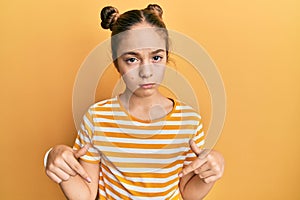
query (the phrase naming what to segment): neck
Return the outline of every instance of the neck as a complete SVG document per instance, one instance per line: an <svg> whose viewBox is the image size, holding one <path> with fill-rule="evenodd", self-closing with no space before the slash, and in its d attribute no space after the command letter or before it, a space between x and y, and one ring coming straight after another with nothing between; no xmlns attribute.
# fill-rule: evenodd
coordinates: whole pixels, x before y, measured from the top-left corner
<svg viewBox="0 0 300 200"><path fill-rule="evenodd" d="M138 96L126 89L123 94L121 94L120 98L122 102L126 109L131 108L141 107L145 109L149 108L149 109L155 104L157 104L161 102L161 101L166 98L158 91L157 91L153 94L149 96Z"/></svg>
<svg viewBox="0 0 300 200"><path fill-rule="evenodd" d="M164 96L157 90L149 96L138 96L126 89L124 93L120 95L120 100L125 109L133 116L139 119L146 120L152 120L161 118L165 116L170 112L172 111L173 107L173 102L168 99Z"/></svg>

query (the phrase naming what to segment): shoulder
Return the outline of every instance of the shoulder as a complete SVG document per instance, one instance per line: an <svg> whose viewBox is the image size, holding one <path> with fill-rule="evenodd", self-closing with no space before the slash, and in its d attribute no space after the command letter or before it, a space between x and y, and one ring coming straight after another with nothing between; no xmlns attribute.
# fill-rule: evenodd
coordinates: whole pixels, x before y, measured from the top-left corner
<svg viewBox="0 0 300 200"><path fill-rule="evenodd" d="M117 104L118 104L118 102L117 97L113 97L113 98L102 100L98 102L97 102L90 106L89 110L100 109L98 108L112 107Z"/></svg>
<svg viewBox="0 0 300 200"><path fill-rule="evenodd" d="M170 99L173 100L174 104L174 108L177 110L186 111L197 113L199 112L191 106L187 104L186 103L181 101L177 99Z"/></svg>
<svg viewBox="0 0 300 200"><path fill-rule="evenodd" d="M198 111L189 105L184 102L181 101L177 99L170 99L173 100L174 104L174 112L178 113L182 113L182 116L193 116L199 119L201 119L201 117Z"/></svg>
<svg viewBox="0 0 300 200"><path fill-rule="evenodd" d="M113 97L113 98L102 100L98 102L95 103L88 108L88 113L91 115L95 114L96 112L103 111L111 111L114 109L112 108L120 107L119 103L118 102L117 97Z"/></svg>

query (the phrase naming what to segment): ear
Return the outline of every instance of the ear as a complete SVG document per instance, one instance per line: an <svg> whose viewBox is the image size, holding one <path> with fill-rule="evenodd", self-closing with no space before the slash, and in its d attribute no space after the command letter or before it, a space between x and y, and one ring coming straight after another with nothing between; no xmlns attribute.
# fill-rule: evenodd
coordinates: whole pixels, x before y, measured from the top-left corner
<svg viewBox="0 0 300 200"><path fill-rule="evenodd" d="M113 62L115 66L115 67L120 74L119 68L118 65L119 67L118 62L118 58L113 61Z"/></svg>

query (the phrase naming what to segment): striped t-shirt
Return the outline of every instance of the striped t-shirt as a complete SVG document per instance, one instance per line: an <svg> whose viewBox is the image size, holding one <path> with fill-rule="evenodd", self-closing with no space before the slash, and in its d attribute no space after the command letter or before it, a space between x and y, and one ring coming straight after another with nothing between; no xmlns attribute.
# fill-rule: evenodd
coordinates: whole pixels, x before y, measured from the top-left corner
<svg viewBox="0 0 300 200"><path fill-rule="evenodd" d="M172 111L163 118L152 121L145 121L131 117L120 103L119 97L116 97L111 99L99 102L90 107L84 117L73 148L77 149L88 143L93 145L81 159L90 163L99 163L100 170L99 175L99 191L98 195L99 199L139 199L144 200L181 199L179 188L179 180L178 173L183 167L191 162L196 157L189 147L189 139L193 138L197 145L200 147L204 144L204 135L200 115L189 106L177 100L173 100L174 104Z"/></svg>

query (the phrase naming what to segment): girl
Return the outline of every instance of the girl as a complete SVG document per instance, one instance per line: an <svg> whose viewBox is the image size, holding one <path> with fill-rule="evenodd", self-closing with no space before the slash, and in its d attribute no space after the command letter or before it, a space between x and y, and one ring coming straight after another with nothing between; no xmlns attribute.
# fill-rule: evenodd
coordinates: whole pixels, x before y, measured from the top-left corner
<svg viewBox="0 0 300 200"><path fill-rule="evenodd" d="M101 26L112 31L111 41L114 64L122 77L126 85L125 91L117 97L96 103L89 108L84 117L74 145L73 149L65 145L56 145L49 153L46 168L46 173L53 181L57 182L68 199L164 199L203 199L211 189L213 185L223 174L224 162L222 155L216 151L212 151L205 157L200 156L202 146L204 142L204 134L202 130L201 117L192 108L177 100L165 97L159 92L158 87L163 78L166 64L168 60L169 41L168 32L162 18L163 11L159 5L150 5L146 8L141 10L131 10L120 15L117 9L109 6L102 9L101 14Z"/></svg>

